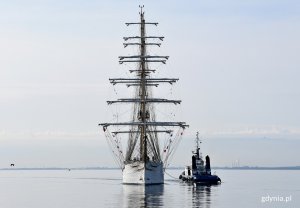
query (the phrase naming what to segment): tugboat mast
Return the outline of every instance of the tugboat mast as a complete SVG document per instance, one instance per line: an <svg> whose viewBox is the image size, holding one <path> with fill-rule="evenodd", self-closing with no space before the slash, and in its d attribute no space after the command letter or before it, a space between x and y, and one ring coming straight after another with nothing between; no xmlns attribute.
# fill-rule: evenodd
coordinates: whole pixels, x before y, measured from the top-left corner
<svg viewBox="0 0 300 208"><path fill-rule="evenodd" d="M199 154L201 140L200 140L199 136L199 132L197 132L196 135L196 140L195 138L196 146L196 152L198 159L200 156L200 152Z"/></svg>

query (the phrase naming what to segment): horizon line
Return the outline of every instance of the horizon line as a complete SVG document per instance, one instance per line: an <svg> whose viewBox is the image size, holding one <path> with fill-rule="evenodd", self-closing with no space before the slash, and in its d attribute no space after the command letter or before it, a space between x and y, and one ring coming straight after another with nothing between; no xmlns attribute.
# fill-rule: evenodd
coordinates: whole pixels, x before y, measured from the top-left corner
<svg viewBox="0 0 300 208"><path fill-rule="evenodd" d="M16 167L6 167L0 168L0 170L102 170L121 169L118 167L114 167L100 166L98 167ZM300 170L300 165L296 165L294 166L273 166L269 167L263 166L242 166L238 167L220 166L213 167L210 169L215 169L234 170ZM165 169L183 169L186 167L182 166L172 166Z"/></svg>

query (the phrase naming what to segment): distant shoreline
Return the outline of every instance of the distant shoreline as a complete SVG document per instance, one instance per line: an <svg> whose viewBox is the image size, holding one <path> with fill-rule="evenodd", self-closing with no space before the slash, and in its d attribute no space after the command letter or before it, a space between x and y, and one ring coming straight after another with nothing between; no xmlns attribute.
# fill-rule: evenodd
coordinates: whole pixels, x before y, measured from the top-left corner
<svg viewBox="0 0 300 208"><path fill-rule="evenodd" d="M279 167L255 167L244 166L240 167L212 167L212 169L216 169L231 170L300 170L300 166L295 166Z"/></svg>
<svg viewBox="0 0 300 208"><path fill-rule="evenodd" d="M0 168L0 172L2 170L109 170L120 169L116 167L89 167L69 168L59 168L55 167L41 168L22 168L13 167L9 168ZM257 167L244 166L240 167L212 167L212 170L300 170L300 166L296 166L278 167ZM182 170L185 168L183 167L171 167L166 169L177 169Z"/></svg>

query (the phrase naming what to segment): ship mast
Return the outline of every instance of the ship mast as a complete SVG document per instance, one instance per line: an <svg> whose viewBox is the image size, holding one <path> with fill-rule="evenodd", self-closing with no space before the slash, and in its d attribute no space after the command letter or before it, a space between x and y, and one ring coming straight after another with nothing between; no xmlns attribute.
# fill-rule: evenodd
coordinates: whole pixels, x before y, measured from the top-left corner
<svg viewBox="0 0 300 208"><path fill-rule="evenodd" d="M146 25L152 25L156 26L159 24L155 22L146 22L144 16L143 6L140 6L140 22L135 22L125 23L126 26L135 25L139 25L140 29L139 36L122 37L126 43L123 43L124 47L131 46L139 46L139 52L137 55L125 56L119 56L119 63L138 63L138 68L134 70L129 70L129 72L135 74L135 78L113 78L109 79L110 83L114 85L119 84L124 84L128 87L134 87L136 90L136 94L134 98L120 98L116 100L107 101L108 105L119 103L131 103L134 107L132 121L126 122L101 123L106 136L109 140L111 146L114 146L114 152L120 165L134 160L137 160L145 162L150 159L156 162L160 162L162 161L158 138L158 133L166 133L172 136L173 130L167 128L176 127L183 129L188 126L183 122L171 122L156 121L155 113L153 110L153 105L163 103L171 103L176 105L181 103L181 100L172 100L161 98L152 97L151 94L152 87L157 87L161 84L172 84L178 81L178 78L154 78L150 75L157 71L148 67L148 63L161 63L165 64L169 57L170 56L147 55L147 46L156 46L160 47L161 43L156 41L163 41L164 37L160 36L146 36ZM119 148L119 144L116 138L120 134L129 134L128 146L125 157ZM108 133L108 126L129 126L129 130L116 130ZM169 148L177 143L170 138L167 145L168 149L166 159L174 152ZM138 149L138 156L134 153ZM177 135L180 137L182 133Z"/></svg>
<svg viewBox="0 0 300 208"><path fill-rule="evenodd" d="M140 154L142 161L146 161L147 157L147 144L146 125L146 101L145 103L146 97L146 88L145 81L146 75L145 70L145 57L146 53L145 42L145 21L144 17L143 6L140 6L141 9L140 14L140 37L141 37L140 41L141 45L140 44L140 49L141 63L141 74L140 72L141 80L140 95L140 99L142 102L140 103L141 115L141 120L143 124L140 128L141 128L140 143Z"/></svg>

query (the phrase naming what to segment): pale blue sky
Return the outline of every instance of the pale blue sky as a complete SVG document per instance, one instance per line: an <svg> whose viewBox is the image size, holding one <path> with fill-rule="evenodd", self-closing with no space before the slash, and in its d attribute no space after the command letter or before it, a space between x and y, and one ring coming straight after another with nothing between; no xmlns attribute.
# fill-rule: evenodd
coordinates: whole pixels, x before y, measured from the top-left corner
<svg viewBox="0 0 300 208"><path fill-rule="evenodd" d="M0 1L0 167L5 167L12 162L24 167L39 166L110 166L113 162L98 124L106 120L108 114L105 100L109 98L108 77L121 76L124 70L118 63L117 56L128 53L122 46L122 37L137 30L125 28L124 22L138 20L138 4L145 4L147 20L160 22L158 29L152 31L167 36L161 48L161 54L170 55L170 61L162 69L181 79L176 89L176 95L183 100L180 117L191 125L181 143L173 161L173 165L189 163L189 156L181 157L193 147L193 136L198 129L205 139L203 145L204 151L212 156L214 165L231 165L232 161L239 159L244 165L299 165L295 158L299 158L300 115L299 111L300 101L300 61L299 57L300 45L300 1L276 1L272 0L258 1L217 0L213 1L86 1L81 0L11 1Z"/></svg>

